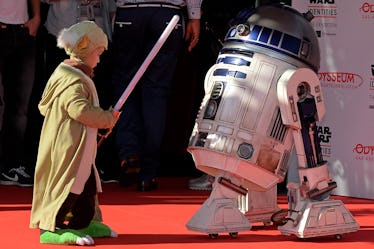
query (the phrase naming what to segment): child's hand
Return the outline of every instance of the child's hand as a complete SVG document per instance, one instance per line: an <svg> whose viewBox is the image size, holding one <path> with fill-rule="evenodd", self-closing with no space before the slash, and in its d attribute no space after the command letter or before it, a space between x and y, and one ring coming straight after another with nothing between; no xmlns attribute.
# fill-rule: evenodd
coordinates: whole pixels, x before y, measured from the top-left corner
<svg viewBox="0 0 374 249"><path fill-rule="evenodd" d="M122 113L111 108L112 113L113 115L116 119L117 121L120 115Z"/></svg>
<svg viewBox="0 0 374 249"><path fill-rule="evenodd" d="M118 120L121 113L122 112L117 111L111 107L110 110L115 119L113 123L112 128L114 127Z"/></svg>
<svg viewBox="0 0 374 249"><path fill-rule="evenodd" d="M118 120L121 113L122 112L120 112L116 110L111 107L110 106L109 110L112 114L114 118L111 128L112 129L114 127Z"/></svg>

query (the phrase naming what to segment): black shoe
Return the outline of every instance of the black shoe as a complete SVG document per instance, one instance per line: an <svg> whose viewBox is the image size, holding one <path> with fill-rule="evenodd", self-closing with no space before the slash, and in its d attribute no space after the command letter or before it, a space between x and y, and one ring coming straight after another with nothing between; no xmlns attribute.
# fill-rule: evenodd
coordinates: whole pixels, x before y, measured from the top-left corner
<svg viewBox="0 0 374 249"><path fill-rule="evenodd" d="M153 178L149 180L143 180L138 182L137 185L137 190L143 192L149 191L156 190L158 186L157 182L155 178Z"/></svg>
<svg viewBox="0 0 374 249"><path fill-rule="evenodd" d="M119 182L118 175L117 173L117 176L115 176L111 174L107 174L104 170L101 169L97 171L99 171L100 178L102 183L117 183Z"/></svg>
<svg viewBox="0 0 374 249"><path fill-rule="evenodd" d="M0 176L0 184L5 185L15 185L25 187L29 187L33 186L33 179L30 175L25 172L25 167L21 166L20 167L11 169L6 173L2 173Z"/></svg>
<svg viewBox="0 0 374 249"><path fill-rule="evenodd" d="M121 161L121 167L119 179L119 183L121 187L128 187L135 184L136 183L138 174L140 170L140 162L138 158L129 158L131 159Z"/></svg>

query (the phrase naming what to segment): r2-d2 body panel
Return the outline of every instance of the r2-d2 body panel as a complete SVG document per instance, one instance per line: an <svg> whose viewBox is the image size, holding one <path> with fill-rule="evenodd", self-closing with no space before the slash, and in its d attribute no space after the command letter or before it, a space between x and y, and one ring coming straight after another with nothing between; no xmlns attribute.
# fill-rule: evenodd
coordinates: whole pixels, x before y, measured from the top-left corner
<svg viewBox="0 0 374 249"><path fill-rule="evenodd" d="M223 47L218 57L216 64L212 66L206 75L204 86L206 94L202 103L191 138L188 150L193 156L197 168L213 176L221 175L236 178L237 184L249 189L259 191L266 191L284 179L286 173L293 144L293 136L291 130L283 124L277 92L278 81L287 70L296 70L300 68L307 68L317 72L319 65L319 51L318 42L309 21L303 15L284 5L271 5L258 8L251 12L243 13L245 21L233 26L227 33Z"/></svg>

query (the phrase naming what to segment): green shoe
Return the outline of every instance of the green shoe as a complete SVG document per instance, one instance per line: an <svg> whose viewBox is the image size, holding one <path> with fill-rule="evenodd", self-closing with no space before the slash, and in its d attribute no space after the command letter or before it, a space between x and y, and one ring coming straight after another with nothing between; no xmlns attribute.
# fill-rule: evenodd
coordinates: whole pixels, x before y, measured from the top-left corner
<svg viewBox="0 0 374 249"><path fill-rule="evenodd" d="M40 236L40 243L45 244L58 244L79 245L93 245L94 241L91 236L88 235L79 231L71 229L62 229L58 230L54 231L56 232L46 231L42 232Z"/></svg>
<svg viewBox="0 0 374 249"><path fill-rule="evenodd" d="M113 231L110 228L110 227L98 221L92 220L89 225L88 227L78 230L80 232L84 234L86 234L92 237L117 237L117 234Z"/></svg>

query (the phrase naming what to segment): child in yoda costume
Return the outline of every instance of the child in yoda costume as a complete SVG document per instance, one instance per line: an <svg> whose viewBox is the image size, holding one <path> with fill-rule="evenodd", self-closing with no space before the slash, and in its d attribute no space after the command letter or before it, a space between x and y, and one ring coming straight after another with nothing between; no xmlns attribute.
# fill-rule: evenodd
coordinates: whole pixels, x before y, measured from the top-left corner
<svg viewBox="0 0 374 249"><path fill-rule="evenodd" d="M105 34L94 22L83 21L61 31L58 40L58 46L65 49L70 58L60 63L50 78L45 88L38 106L40 111L44 118L39 147L34 179L34 189L31 216L30 227L40 229L40 243L61 244L94 245L93 237L114 237L117 235L109 227L101 222L101 215L97 200L97 193L102 191L100 180L95 164L98 128L110 129L114 126L120 114L114 110L104 110L100 108L96 89L91 77L101 55L107 47L108 42Z"/></svg>

